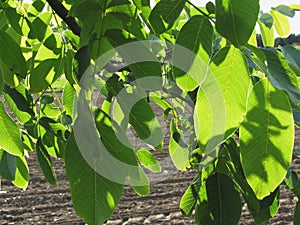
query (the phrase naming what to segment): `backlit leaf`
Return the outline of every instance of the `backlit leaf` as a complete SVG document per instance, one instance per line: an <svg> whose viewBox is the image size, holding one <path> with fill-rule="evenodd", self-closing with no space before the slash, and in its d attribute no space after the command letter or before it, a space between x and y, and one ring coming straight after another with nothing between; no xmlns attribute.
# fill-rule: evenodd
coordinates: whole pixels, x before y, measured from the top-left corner
<svg viewBox="0 0 300 225"><path fill-rule="evenodd" d="M197 15L190 18L184 25L177 36L172 58L174 69L174 74L176 81L180 88L186 91L190 91L195 89L200 83L204 79L212 52L213 28L209 21L206 17Z"/></svg>
<svg viewBox="0 0 300 225"><path fill-rule="evenodd" d="M273 17L274 20L274 24L276 31L280 37L285 37L289 35L290 33L290 24L286 16L280 13L274 9L272 9L271 12L270 12Z"/></svg>
<svg viewBox="0 0 300 225"><path fill-rule="evenodd" d="M10 154L22 157L24 153L23 148L23 146L21 140L20 130L16 123L9 117L4 108L4 105L2 101L0 103L0 147L6 150Z"/></svg>
<svg viewBox="0 0 300 225"><path fill-rule="evenodd" d="M25 156L20 156L22 157L16 157L17 166L16 169L15 178L12 182L14 185L18 187L23 189L24 191L27 187L29 182L29 171L27 163L25 158L23 157Z"/></svg>
<svg viewBox="0 0 300 225"><path fill-rule="evenodd" d="M244 173L248 182L254 191L258 199L262 199L275 190L278 185L282 182L286 174L292 157L293 151L294 129L290 103L285 93L274 88L268 80L264 80L255 85L249 97L246 117L240 129L241 155L241 160Z"/></svg>
<svg viewBox="0 0 300 225"><path fill-rule="evenodd" d="M195 129L199 145L199 147L208 152L212 151L215 148L224 140L228 138L239 126L246 111L246 107L247 95L250 83L250 79L246 60L240 51L232 46L230 47L226 47L220 50L213 59L210 68L210 72L200 89L198 93L195 109L194 119L195 123Z"/></svg>
<svg viewBox="0 0 300 225"><path fill-rule="evenodd" d="M70 185L72 201L76 212L87 224L103 224L112 214L120 199L123 189L123 184L119 184L111 181L103 177L94 170L86 161L81 154L76 143L76 140L72 134L68 140L68 142L65 151L65 162L67 175Z"/></svg>
<svg viewBox="0 0 300 225"><path fill-rule="evenodd" d="M151 152L149 150L145 149L138 149L136 152L136 154L139 160L143 166L144 166L148 169L153 172L161 172L162 169L160 165L153 156Z"/></svg>

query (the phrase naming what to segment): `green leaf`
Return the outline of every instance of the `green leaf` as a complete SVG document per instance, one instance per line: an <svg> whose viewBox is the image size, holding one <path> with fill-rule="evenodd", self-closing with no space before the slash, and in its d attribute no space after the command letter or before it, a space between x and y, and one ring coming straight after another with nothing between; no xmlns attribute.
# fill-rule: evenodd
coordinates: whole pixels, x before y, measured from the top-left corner
<svg viewBox="0 0 300 225"><path fill-rule="evenodd" d="M234 132L239 126L246 111L246 105L248 90L250 86L250 79L248 69L247 61L239 50L232 46L230 47L226 47L220 50L213 59L210 65L210 72L198 92L194 115L195 129L199 145L200 148L209 152L215 148L224 140L234 133Z"/></svg>
<svg viewBox="0 0 300 225"><path fill-rule="evenodd" d="M273 27L269 28L263 23L260 21L258 21L259 27L260 27L260 31L262 36L263 45L266 46L268 46L273 47L274 45L274 40L275 42L274 35L274 31Z"/></svg>
<svg viewBox="0 0 300 225"><path fill-rule="evenodd" d="M40 103L43 104L50 104L54 102L54 97L53 96L48 94L44 94L40 99Z"/></svg>
<svg viewBox="0 0 300 225"><path fill-rule="evenodd" d="M47 117L43 117L39 119L38 124L41 126L47 131L56 136L61 132L64 133L66 131L66 127L63 124L59 123L52 119Z"/></svg>
<svg viewBox="0 0 300 225"><path fill-rule="evenodd" d="M263 23L267 28L271 29L273 25L274 21L272 16L268 13L265 13L261 15L259 19L259 21Z"/></svg>
<svg viewBox="0 0 300 225"><path fill-rule="evenodd" d="M240 157L235 154L239 154L239 151L235 153L237 147L235 142L234 140L227 144L223 144L223 147L228 151L229 151L232 162L223 158L219 158L217 162L217 166L216 170L218 173L222 173L226 175L236 182L235 183L239 186L239 190L243 196L247 204L249 210L253 212L258 212L259 210L259 202L255 194L250 186L246 180L245 181L244 175L242 171L242 167L240 161L240 159L234 160L235 157Z"/></svg>
<svg viewBox="0 0 300 225"><path fill-rule="evenodd" d="M271 12L270 12L274 20L274 24L276 31L280 37L285 37L289 35L290 33L290 24L288 18L284 15L280 13L274 9L272 9Z"/></svg>
<svg viewBox="0 0 300 225"><path fill-rule="evenodd" d="M268 65L269 77L272 84L278 89L286 91L289 95L291 100L298 103L300 102L300 90L299 92L300 85L299 81L294 71L290 69L288 62L285 60L281 52L276 51L275 49L269 48L264 50L263 50L265 55L266 55Z"/></svg>
<svg viewBox="0 0 300 225"><path fill-rule="evenodd" d="M123 189L123 184L119 184L111 181L101 176L93 169L90 166L83 157L80 152L73 134L72 134L68 140L65 152L65 165L68 178L70 185L72 201L76 212L87 224L95 225L102 224L109 218L110 218L121 197Z"/></svg>
<svg viewBox="0 0 300 225"><path fill-rule="evenodd" d="M102 20L103 13L105 10L103 6L101 5L101 1L93 0L84 0L82 1L76 1L76 3L72 4L69 14L80 19L83 23L81 32L80 33L80 47L82 47L88 45L91 38L91 36L93 32L99 35L103 35L100 33L102 30L100 26L96 30L97 24L101 24Z"/></svg>
<svg viewBox="0 0 300 225"><path fill-rule="evenodd" d="M19 85L21 79L22 79L21 77L17 75L12 71L0 60L0 72L4 82L5 83L9 86L13 88Z"/></svg>
<svg viewBox="0 0 300 225"><path fill-rule="evenodd" d="M185 0L176 0L178 1L170 0L160 0L155 6L152 10L149 17L149 20L156 34L161 34L170 29L171 29L175 22L179 16L185 5Z"/></svg>
<svg viewBox="0 0 300 225"><path fill-rule="evenodd" d="M27 163L24 156L20 156L22 157L16 157L17 166L16 169L15 178L12 182L14 185L18 187L23 189L24 190L27 188L29 180L29 172Z"/></svg>
<svg viewBox="0 0 300 225"><path fill-rule="evenodd" d="M150 4L150 0L133 0L133 2L139 10L141 10L142 13L145 18L148 18L150 14L151 10Z"/></svg>
<svg viewBox="0 0 300 225"><path fill-rule="evenodd" d="M210 1L206 3L206 10L207 10L209 14L215 14L215 6L213 2Z"/></svg>
<svg viewBox="0 0 300 225"><path fill-rule="evenodd" d="M42 142L39 138L36 144L36 150L37 158L38 160L43 173L47 181L52 185L57 185L56 181L56 177L55 172L53 168L52 163L50 156L47 151Z"/></svg>
<svg viewBox="0 0 300 225"><path fill-rule="evenodd" d="M9 22L9 23L17 34L22 35L23 35L22 30L20 26L19 22L21 18L21 16L17 13L15 8L9 7L8 7L4 9L5 14Z"/></svg>
<svg viewBox="0 0 300 225"><path fill-rule="evenodd" d="M41 104L40 111L40 116L43 117L48 117L54 119L55 119L59 116L61 115L61 111L59 107L54 103L50 103L52 104Z"/></svg>
<svg viewBox="0 0 300 225"><path fill-rule="evenodd" d="M288 62L290 67L295 73L299 78L300 76L300 50L297 49L292 46L287 45L289 46L284 46L280 48L282 52L283 53L285 58Z"/></svg>
<svg viewBox="0 0 300 225"><path fill-rule="evenodd" d="M145 98L142 99L136 102L130 110L129 117L129 122L134 128L139 138L144 142L154 147L154 148L158 148L162 145L163 139L163 135L162 130L158 121L152 109L152 108ZM126 97L122 100L127 99Z"/></svg>
<svg viewBox="0 0 300 225"><path fill-rule="evenodd" d="M176 81L180 88L186 91L190 91L196 88L205 77L207 69L208 63L212 54L213 28L208 19L203 16L197 15L190 18L184 25L181 29L177 37L173 53L173 58L174 74Z"/></svg>
<svg viewBox="0 0 300 225"><path fill-rule="evenodd" d="M33 100L31 96L23 84L19 84L16 88L11 88L5 84L4 89L5 95L4 95L6 102L8 105L10 109L19 121L24 124L25 123L35 116L35 114L33 110Z"/></svg>
<svg viewBox="0 0 300 225"><path fill-rule="evenodd" d="M2 90L4 86L4 79L3 72L0 64L0 94L2 94Z"/></svg>
<svg viewBox="0 0 300 225"><path fill-rule="evenodd" d="M162 75L161 66L155 55L151 52L145 44L141 42L136 42L136 39L125 38L125 34L118 30L110 30L105 33L108 38L110 42L116 49L123 59L127 64L136 79L152 76L157 77L161 77ZM153 89L157 89L161 87L162 82L158 82L157 78L151 85Z"/></svg>
<svg viewBox="0 0 300 225"><path fill-rule="evenodd" d="M252 216L257 224L262 224L266 222L271 218L275 216L278 211L279 205L279 200L280 192L278 188L277 190L272 193L271 194L260 201L259 200L260 206L260 211L258 212L252 212L250 211Z"/></svg>
<svg viewBox="0 0 300 225"><path fill-rule="evenodd" d="M241 161L245 176L248 182L254 191L258 199L262 199L275 190L278 185L282 182L286 174L290 164L293 152L294 129L290 103L285 93L274 88L268 80L265 79L255 85L249 97L248 104L247 113L240 130L241 154Z"/></svg>
<svg viewBox="0 0 300 225"><path fill-rule="evenodd" d="M137 167L137 172L132 173L134 174L129 175L128 180L132 189L139 195L141 196L145 196L149 195L150 191L150 186L149 181L147 176L144 172L140 166Z"/></svg>
<svg viewBox="0 0 300 225"><path fill-rule="evenodd" d="M65 142L64 142L67 137L69 137L69 133L67 131L64 135L62 132L58 132L58 135L56 136L50 132L42 130L41 130L42 142L45 149L49 155L50 155L56 158L60 158L63 156L64 152ZM51 168L49 168L50 173L51 172Z"/></svg>
<svg viewBox="0 0 300 225"><path fill-rule="evenodd" d="M74 76L73 69L73 60L75 55L73 51L70 50L66 52L64 59L64 71L66 78L71 85L77 83L76 77Z"/></svg>
<svg viewBox="0 0 300 225"><path fill-rule="evenodd" d="M289 5L290 8L296 11L300 11L300 4L293 4Z"/></svg>
<svg viewBox="0 0 300 225"><path fill-rule="evenodd" d="M209 177L203 185L201 186L199 194L199 201L197 204L195 214L195 219L197 224L214 225L212 224L227 225L237 225L241 215L242 207L240 196L239 192L235 188L233 181L225 175L216 173Z"/></svg>
<svg viewBox="0 0 300 225"><path fill-rule="evenodd" d="M174 119L173 118L170 124L170 132L171 134L169 142L169 152L173 162L177 169L182 170L186 170L189 166L190 168L190 161L189 163L190 158L190 154L189 147L185 142L185 141L180 130L177 129L175 123Z"/></svg>
<svg viewBox="0 0 300 225"><path fill-rule="evenodd" d="M68 125L72 124L72 117L71 116L66 114L66 112L63 112L63 113L60 118L60 122L64 125Z"/></svg>
<svg viewBox="0 0 300 225"><path fill-rule="evenodd" d="M277 11L282 14L289 17L294 17L295 13L295 11L288 6L286 5L277 5L279 6L275 7L276 11Z"/></svg>
<svg viewBox="0 0 300 225"><path fill-rule="evenodd" d="M4 149L9 153L13 155L22 157L24 153L21 139L20 130L18 126L16 124L8 115L5 110L3 102L1 100L0 105L0 147Z"/></svg>
<svg viewBox="0 0 300 225"><path fill-rule="evenodd" d="M300 200L299 199L296 205L296 207L294 213L294 225L299 225L300 223L300 202L299 204Z"/></svg>
<svg viewBox="0 0 300 225"><path fill-rule="evenodd" d="M155 173L157 173L161 172L162 169L160 165L153 156L151 152L148 150L143 148L136 150L136 154L138 158L142 165L151 171Z"/></svg>
<svg viewBox="0 0 300 225"><path fill-rule="evenodd" d="M181 199L180 205L180 209L183 215L187 217L190 217L192 215L192 211L193 212L197 202L197 193L194 193L192 187L193 186L189 186L188 188L183 195Z"/></svg>
<svg viewBox="0 0 300 225"><path fill-rule="evenodd" d="M59 59L47 59L43 61L42 61L35 67L31 70L30 83L30 90L32 93L36 93L41 91L45 89L50 85L61 75L63 66L62 64L62 60L61 58Z"/></svg>
<svg viewBox="0 0 300 225"><path fill-rule="evenodd" d="M285 183L290 190L292 190L296 187L299 182L298 176L296 172L289 168L289 169L284 180Z"/></svg>
<svg viewBox="0 0 300 225"><path fill-rule="evenodd" d="M0 149L0 176L6 179L11 181L15 179L16 168L17 166L16 160L16 156L10 154L2 149Z"/></svg>
<svg viewBox="0 0 300 225"><path fill-rule="evenodd" d="M50 27L49 26L52 15L52 13L50 12L44 12L35 17L35 18L29 26L30 26L30 31L28 35L29 38L34 39L36 38L37 39L42 42L44 40L46 33L47 30L51 31Z"/></svg>
<svg viewBox="0 0 300 225"><path fill-rule="evenodd" d="M102 6L101 5L98 1L94 0L86 0L84 1L76 2L76 3L72 5L72 7L70 11L70 15L77 17L81 20L86 22L88 20L94 15L100 11Z"/></svg>
<svg viewBox="0 0 300 225"><path fill-rule="evenodd" d="M22 131L22 140L24 149L28 151L33 151L35 148L35 144L32 139L32 138L26 131Z"/></svg>
<svg viewBox="0 0 300 225"><path fill-rule="evenodd" d="M197 175L194 179L192 184L188 187L184 194L182 195L180 203L180 210L184 216L189 217L191 216L193 212L197 202L198 198L198 194L201 184L201 180L200 175Z"/></svg>
<svg viewBox="0 0 300 225"><path fill-rule="evenodd" d="M27 67L25 59L21 51L20 47L8 34L3 31L0 31L0 47L1 45L0 52L0 58L7 68L18 75L25 77L27 72Z"/></svg>
<svg viewBox="0 0 300 225"><path fill-rule="evenodd" d="M231 42L234 46L239 47L245 45L248 41L251 35L256 23L258 17L259 9L259 1L255 0L229 0L231 1L216 0L216 28L219 33Z"/></svg>

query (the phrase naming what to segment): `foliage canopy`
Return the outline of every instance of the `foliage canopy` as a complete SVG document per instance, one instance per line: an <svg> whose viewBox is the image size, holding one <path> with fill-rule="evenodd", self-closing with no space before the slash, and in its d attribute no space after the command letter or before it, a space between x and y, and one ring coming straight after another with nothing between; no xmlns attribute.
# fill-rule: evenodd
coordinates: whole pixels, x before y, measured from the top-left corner
<svg viewBox="0 0 300 225"><path fill-rule="evenodd" d="M241 215L241 194L245 200L253 218L259 224L266 222L276 214L279 204L280 185L286 185L299 199L300 195L300 183L296 174L290 167L292 156L299 157L299 150L293 149L294 137L294 126L300 126L300 48L293 46L274 46L274 31L284 38L290 33L287 17L293 17L300 5L280 5L265 13L261 12L258 0L216 0L199 7L187 0L160 0L152 7L149 0L35 0L30 4L23 1L1 0L0 5L0 87L2 95L0 106L0 177L9 180L17 187L26 189L29 181L29 169L25 158L34 150L43 173L49 184L57 185L55 170L52 166L52 157L64 159L71 190L72 200L77 213L87 224L103 224L112 214L121 197L124 185L128 183L138 195L147 195L150 191L150 182L145 171L160 173L163 169L152 151L165 151L160 120L151 107L156 104L164 111L162 118L168 122L170 137L167 144L172 161L179 170L193 169L197 172L194 180L182 197L180 208L184 216L191 216L194 211L197 224L237 224ZM132 129L139 140L146 144L148 148L134 147L126 135L127 128ZM92 104L92 94L94 90L104 96L102 104ZM258 24L261 35L261 42L257 43L255 25ZM300 224L298 202L295 211L295 224ZM103 65L98 59L108 59ZM56 91L63 90L62 98ZM87 71L93 74L87 80ZM90 132L89 128L94 128L95 132Z"/></svg>

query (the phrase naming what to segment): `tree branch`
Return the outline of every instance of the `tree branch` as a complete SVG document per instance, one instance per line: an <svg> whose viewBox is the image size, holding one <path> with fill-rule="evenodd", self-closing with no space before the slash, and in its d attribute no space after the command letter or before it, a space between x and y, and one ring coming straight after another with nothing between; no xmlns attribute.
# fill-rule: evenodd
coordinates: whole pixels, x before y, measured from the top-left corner
<svg viewBox="0 0 300 225"><path fill-rule="evenodd" d="M80 36L81 31L81 27L77 22L74 17L70 16L68 16L68 11L64 6L59 0L46 0L50 6L61 19L65 22L75 35Z"/></svg>

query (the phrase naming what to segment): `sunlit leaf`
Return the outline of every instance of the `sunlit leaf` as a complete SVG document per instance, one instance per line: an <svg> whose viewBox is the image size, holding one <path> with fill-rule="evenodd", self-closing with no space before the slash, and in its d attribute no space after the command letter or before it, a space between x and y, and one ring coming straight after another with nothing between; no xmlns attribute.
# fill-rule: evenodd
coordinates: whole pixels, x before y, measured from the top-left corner
<svg viewBox="0 0 300 225"><path fill-rule="evenodd" d="M297 11L300 11L300 4L293 4L289 5L290 8Z"/></svg>
<svg viewBox="0 0 300 225"><path fill-rule="evenodd" d="M73 115L73 108L75 92L74 88L68 83L66 83L63 92L63 97L62 102L67 115Z"/></svg>
<svg viewBox="0 0 300 225"><path fill-rule="evenodd" d="M1 147L6 150L10 154L22 157L24 153L23 149L19 127L17 125L8 115L5 110L3 102L1 100L0 105L0 147Z"/></svg>
<svg viewBox="0 0 300 225"><path fill-rule="evenodd" d="M215 148L224 140L230 136L238 127L241 122L246 110L247 95L250 83L250 79L246 60L239 50L232 46L221 49L213 59L210 68L210 72L207 76L207 78L201 87L198 93L195 109L194 119L195 123L195 129L199 145L199 147L208 152L212 151Z"/></svg>
<svg viewBox="0 0 300 225"><path fill-rule="evenodd" d="M189 163L190 155L189 146L186 144L183 136L181 130L177 130L174 120L172 120L170 126L170 133L169 148L169 152L173 162L177 169L182 170L186 170L189 166L190 168L190 161Z"/></svg>
<svg viewBox="0 0 300 225"><path fill-rule="evenodd" d="M258 199L262 199L275 190L278 185L282 182L286 174L292 157L293 151L294 129L290 103L285 93L274 88L269 81L265 79L254 86L249 97L246 117L242 124L240 131L241 153L241 160L244 173L247 180L254 191Z"/></svg>
<svg viewBox="0 0 300 225"><path fill-rule="evenodd" d="M274 45L275 40L274 37L274 29L273 27L269 28L265 25L266 24L259 21L258 22L259 25L262 38L263 44L265 46L273 47Z"/></svg>
<svg viewBox="0 0 300 225"><path fill-rule="evenodd" d="M17 166L16 169L15 178L12 182L14 185L18 187L23 189L24 191L27 187L29 182L29 169L25 158L23 157L25 156L20 156L22 157L16 157Z"/></svg>
<svg viewBox="0 0 300 225"><path fill-rule="evenodd" d="M187 189L183 195L180 202L180 210L183 214L184 216L189 217L191 216L195 208L198 198L198 193L201 186L201 182L200 175L198 175L194 178L193 182Z"/></svg>
<svg viewBox="0 0 300 225"><path fill-rule="evenodd" d="M274 9L272 9L271 12L270 12L274 20L274 24L276 31L280 37L285 37L289 35L290 33L290 24L286 16L280 13Z"/></svg>
<svg viewBox="0 0 300 225"><path fill-rule="evenodd" d="M7 103L10 109L14 114L19 121L23 123L25 123L35 116L35 114L33 110L33 100L31 96L22 83L15 88L11 88L5 84L4 88L5 94L4 96Z"/></svg>
<svg viewBox="0 0 300 225"><path fill-rule="evenodd" d="M181 29L176 39L176 45L174 49L172 61L173 61L174 70L174 74L176 81L180 88L186 91L190 91L195 89L205 77L209 61L212 54L213 28L209 21L206 17L197 15L190 18L184 25Z"/></svg>
<svg viewBox="0 0 300 225"><path fill-rule="evenodd" d="M43 41L43 40L45 37L47 29L49 29L51 30L49 26L48 26L50 22L52 15L52 13L50 12L43 12L32 21L29 26L30 26L30 31L28 35L28 37L33 39L37 38L39 41Z"/></svg>
<svg viewBox="0 0 300 225"><path fill-rule="evenodd" d="M143 149L138 149L136 152L136 154L138 158L142 165L146 167L148 169L153 172L161 172L162 169L160 165L149 150L145 149L141 148Z"/></svg>
<svg viewBox="0 0 300 225"><path fill-rule="evenodd" d="M71 135L68 141L65 152L65 160L66 170L71 190L71 195L74 208L78 215L83 218L86 223L91 224L103 224L112 214L120 199L123 189L123 184L118 184L107 179L98 174L86 161L81 154L76 143L76 141L73 135Z"/></svg>

